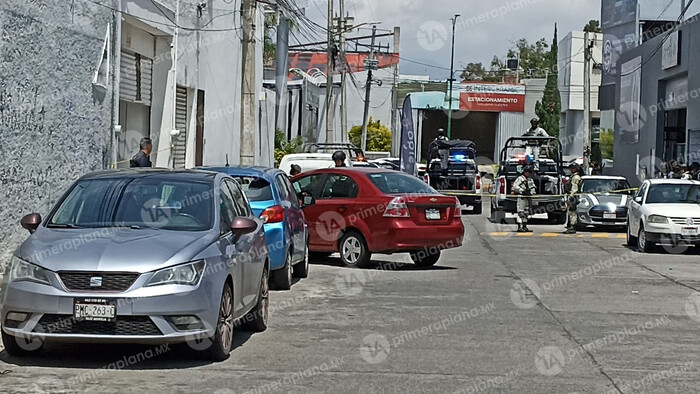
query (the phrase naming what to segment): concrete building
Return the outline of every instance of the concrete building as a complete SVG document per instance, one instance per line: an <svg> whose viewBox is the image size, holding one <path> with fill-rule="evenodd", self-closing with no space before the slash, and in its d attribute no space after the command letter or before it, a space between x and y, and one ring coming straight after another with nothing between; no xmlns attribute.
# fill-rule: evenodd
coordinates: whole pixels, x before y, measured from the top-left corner
<svg viewBox="0 0 700 394"><path fill-rule="evenodd" d="M598 93L601 82L602 71L593 65L602 63L602 34L590 33L589 38L594 45L592 49L592 60L589 71L584 71L584 31L572 31L558 43L558 86L561 98L560 142L562 142L563 156L582 156L584 143L584 72L589 73L591 83L590 102L590 113L592 134L596 134L600 127L600 111L598 107Z"/></svg>
<svg viewBox="0 0 700 394"><path fill-rule="evenodd" d="M236 3L223 0L206 0L199 3L180 1L177 47L170 50L174 42L175 0L122 0L59 2L45 1L4 0L0 5L0 34L4 38L0 50L0 151L3 155L0 170L0 192L5 198L0 207L0 238L4 239L0 257L6 256L26 234L18 225L21 215L32 212L46 214L71 182L89 171L128 165L128 159L137 152L139 139L149 135L154 141L153 163L158 166L180 168L212 164L237 163L240 151L241 22ZM261 103L256 133L256 155L264 165L272 156L273 141L266 112L271 106L274 119L274 98L262 91L262 32L259 28L258 74ZM263 26L263 8L259 6L256 26ZM172 60L173 50L178 54L176 72Z"/></svg>
<svg viewBox="0 0 700 394"><path fill-rule="evenodd" d="M661 162L675 160L681 163L700 162L700 69L696 66L700 58L700 13L685 21L675 30L649 40L621 55L618 62L616 81L614 150L616 171L625 176L634 184L638 184L645 178L658 176Z"/></svg>

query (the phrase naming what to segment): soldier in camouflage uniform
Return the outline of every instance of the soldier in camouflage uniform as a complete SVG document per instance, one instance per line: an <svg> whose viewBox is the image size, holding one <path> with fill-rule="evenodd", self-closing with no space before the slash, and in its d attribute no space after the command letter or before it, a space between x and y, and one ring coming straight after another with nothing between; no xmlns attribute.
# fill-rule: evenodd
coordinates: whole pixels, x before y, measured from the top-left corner
<svg viewBox="0 0 700 394"><path fill-rule="evenodd" d="M576 234L577 216L578 194L580 190L580 185L582 180L580 174L580 168L575 164L571 164L570 167L572 174L569 181L565 187L567 198L568 222L565 234Z"/></svg>
<svg viewBox="0 0 700 394"><path fill-rule="evenodd" d="M530 205L531 201L528 197L536 194L536 189L534 181L531 177L532 173L532 168L529 166L525 166L521 175L514 181L512 189L513 194L520 196L517 200L517 214L518 232L531 232L527 226L528 218L530 214Z"/></svg>

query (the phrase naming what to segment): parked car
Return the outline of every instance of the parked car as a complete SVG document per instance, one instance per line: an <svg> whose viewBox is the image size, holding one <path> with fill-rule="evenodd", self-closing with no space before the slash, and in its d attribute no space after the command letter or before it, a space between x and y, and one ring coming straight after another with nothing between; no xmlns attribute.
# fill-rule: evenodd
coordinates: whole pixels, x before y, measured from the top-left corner
<svg viewBox="0 0 700 394"><path fill-rule="evenodd" d="M265 235L270 261L270 283L273 289L280 290L287 290L291 288L293 277L304 278L308 277L308 230L306 220L301 206L287 175L281 170L262 167L249 167L229 166L227 167L210 167L202 169L225 173L234 178L238 182L248 198L254 215L262 219L264 223Z"/></svg>
<svg viewBox="0 0 700 394"><path fill-rule="evenodd" d="M422 266L431 266L437 263L442 250L461 246L464 230L457 198L442 195L420 180L404 173L382 169L332 168L299 175L293 179L294 188L300 197L313 197L313 204L304 208L310 231L309 249L313 252L330 254L338 251L344 264L350 267L363 267L369 264L372 253L409 253L416 264Z"/></svg>
<svg viewBox="0 0 700 394"><path fill-rule="evenodd" d="M149 169L106 171L89 174L76 181L44 219L35 213L25 216L20 224L32 234L13 254L0 291L0 317L3 345L9 354L19 356L38 352L45 342L138 343L150 344L186 342L215 361L228 358L233 339L234 326L239 320L255 331L265 331L268 321L268 286L269 264L262 220L253 215L244 194L236 182L228 176L211 172L157 170Z"/></svg>
<svg viewBox="0 0 700 394"><path fill-rule="evenodd" d="M303 144L302 149L303 153L324 153L331 154L337 151L343 151L350 160L355 161L365 161L365 155L362 149L351 143L320 143L315 142Z"/></svg>
<svg viewBox="0 0 700 394"><path fill-rule="evenodd" d="M589 226L625 226L627 222L627 205L630 197L634 194L631 190L628 182L624 177L612 176L583 176L580 191L579 204L577 208L578 222L577 227L582 228Z"/></svg>
<svg viewBox="0 0 700 394"><path fill-rule="evenodd" d="M645 180L630 202L627 218L627 245L632 246L638 246L639 251L645 253L651 252L658 243L671 243L676 244L683 242L700 247L700 181L661 179Z"/></svg>
<svg viewBox="0 0 700 394"><path fill-rule="evenodd" d="M292 163L300 166L302 173L318 169L334 167L335 163L332 159L332 153L302 153L298 154L293 154L285 155L281 160L278 168L289 175ZM352 164L349 158L346 158L345 165L351 168Z"/></svg>

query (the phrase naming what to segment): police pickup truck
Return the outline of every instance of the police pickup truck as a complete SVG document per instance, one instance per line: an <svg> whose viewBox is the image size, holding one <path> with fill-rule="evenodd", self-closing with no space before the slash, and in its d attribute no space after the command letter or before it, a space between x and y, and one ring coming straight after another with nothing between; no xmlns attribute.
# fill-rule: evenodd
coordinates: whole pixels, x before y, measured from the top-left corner
<svg viewBox="0 0 700 394"><path fill-rule="evenodd" d="M429 147L429 160L426 174L429 178L429 184L436 190L445 194L456 196L462 205L471 206L474 214L482 214L481 178L476 163L476 146L472 141L462 140L434 140Z"/></svg>
<svg viewBox="0 0 700 394"><path fill-rule="evenodd" d="M567 218L565 200L563 196L563 174L561 146L557 138L549 137L535 137L523 136L508 139L500 154L499 168L494 186L494 194L491 198L491 205L490 220L495 223L504 223L506 213L517 213L516 203L518 198L512 193L512 184L521 173L524 166L529 165L533 168L532 176L537 190L536 195L531 198L531 214L546 214L550 221L559 224L564 224Z"/></svg>

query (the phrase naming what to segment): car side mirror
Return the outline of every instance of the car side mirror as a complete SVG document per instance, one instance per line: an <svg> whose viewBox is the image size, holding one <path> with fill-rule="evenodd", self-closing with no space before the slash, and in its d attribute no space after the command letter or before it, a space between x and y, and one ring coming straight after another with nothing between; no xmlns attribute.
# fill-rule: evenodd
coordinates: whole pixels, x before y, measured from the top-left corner
<svg viewBox="0 0 700 394"><path fill-rule="evenodd" d="M635 196L634 200L636 203L641 204L642 204L642 197L640 196L636 197Z"/></svg>
<svg viewBox="0 0 700 394"><path fill-rule="evenodd" d="M42 220L41 215L37 213L33 213L25 216L21 219L21 226L32 234L36 231Z"/></svg>
<svg viewBox="0 0 700 394"><path fill-rule="evenodd" d="M309 195L304 195L301 200L302 200L301 203L302 207L311 206L315 205L315 199L313 196Z"/></svg>
<svg viewBox="0 0 700 394"><path fill-rule="evenodd" d="M232 231L235 236L239 236L251 233L257 229L257 223L253 220L249 218L243 217L234 218L231 228Z"/></svg>

